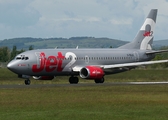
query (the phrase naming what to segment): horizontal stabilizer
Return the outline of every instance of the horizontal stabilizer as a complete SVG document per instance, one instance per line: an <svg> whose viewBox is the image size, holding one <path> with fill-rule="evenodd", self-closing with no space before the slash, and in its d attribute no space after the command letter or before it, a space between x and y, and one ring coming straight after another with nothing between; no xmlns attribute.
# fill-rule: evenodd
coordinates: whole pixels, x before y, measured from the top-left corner
<svg viewBox="0 0 168 120"><path fill-rule="evenodd" d="M161 50L157 51L149 51L145 53L147 54L155 54L159 53L168 52L168 50Z"/></svg>

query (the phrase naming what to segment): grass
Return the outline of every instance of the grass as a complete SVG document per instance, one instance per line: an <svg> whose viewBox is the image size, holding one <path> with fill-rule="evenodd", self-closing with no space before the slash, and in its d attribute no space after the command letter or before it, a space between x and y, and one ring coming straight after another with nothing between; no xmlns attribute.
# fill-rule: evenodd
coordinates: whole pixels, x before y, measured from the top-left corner
<svg viewBox="0 0 168 120"><path fill-rule="evenodd" d="M1 119L6 120L10 119L15 120L15 119L20 120L22 119L27 120L31 119L32 120L39 119L43 120L52 119L65 119L72 120L70 119L77 120L94 119L98 120L107 119L127 120L132 119L137 120L141 119L150 120L154 119L165 120L168 118L168 97L167 95L168 89L166 85L148 85L144 86L138 85L140 86L110 86L78 87L79 86L73 87L61 87L53 88L55 87L47 88L48 87L40 88L34 88L28 89L30 88L20 89L2 89L0 92L0 115Z"/></svg>
<svg viewBox="0 0 168 120"><path fill-rule="evenodd" d="M139 69L135 69L137 70L133 70L117 74L110 75L106 75L105 78L105 82L132 82L141 81L139 82L147 81L151 82L160 81L168 81L168 69L160 69L156 70L146 69L147 70ZM0 85L7 84L24 84L24 79L17 78L17 75L9 71L8 69L4 68L0 68ZM42 81L34 80L32 77L31 80L31 84L57 84L68 83L69 76L56 76L54 80L50 81ZM82 83L94 83L94 81L92 80L79 79L79 82Z"/></svg>
<svg viewBox="0 0 168 120"><path fill-rule="evenodd" d="M64 119L73 120L89 120L93 119L100 120L104 119L106 120L110 119L117 120L131 120L129 119L138 120L167 120L168 118L168 89L167 85L130 85L122 86L124 85L112 86L80 86L76 85L67 87L62 86L56 87L46 87L30 88L0 89L0 119L5 120L38 120L36 119L45 120L60 120ZM127 72L123 73L114 75L106 76L106 82L112 82L143 81L166 81L168 78L167 74L168 70L134 70ZM0 84L23 84L23 80L17 78L17 76L6 69L0 67ZM68 77L57 77L52 81L38 81L32 80L32 84L52 84L68 83ZM86 81L82 80L79 82L94 82L92 81Z"/></svg>

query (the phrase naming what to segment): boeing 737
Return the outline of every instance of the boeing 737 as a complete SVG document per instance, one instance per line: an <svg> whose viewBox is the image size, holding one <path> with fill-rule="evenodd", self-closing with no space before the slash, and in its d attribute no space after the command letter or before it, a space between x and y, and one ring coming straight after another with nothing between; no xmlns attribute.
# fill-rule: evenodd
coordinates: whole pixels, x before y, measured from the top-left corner
<svg viewBox="0 0 168 120"><path fill-rule="evenodd" d="M40 80L50 80L57 76L70 76L69 81L72 84L76 84L80 81L77 76L79 76L84 79L88 79L93 80L97 83L103 83L105 75L118 73L130 70L138 66L159 63L163 63L168 62L168 60L150 61L154 58L156 53L168 52L168 50L156 51L152 50L152 46L154 33L154 28L156 23L157 9L152 9L148 15L142 26L133 41L120 47L113 49L44 49L32 50L24 52L16 56L12 61L8 63L7 68L18 75L20 77L26 79L24 84L29 85L30 83L30 77Z"/></svg>

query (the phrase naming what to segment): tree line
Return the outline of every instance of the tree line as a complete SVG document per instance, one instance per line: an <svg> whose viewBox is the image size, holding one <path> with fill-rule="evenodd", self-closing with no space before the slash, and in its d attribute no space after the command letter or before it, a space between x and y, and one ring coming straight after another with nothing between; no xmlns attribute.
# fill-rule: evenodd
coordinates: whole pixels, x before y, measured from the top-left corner
<svg viewBox="0 0 168 120"><path fill-rule="evenodd" d="M6 47L0 47L0 62L8 62L12 60L12 58L13 60L15 56L25 51L24 49L18 50L16 46L13 46L12 50L11 51L8 47L4 46ZM30 50L34 49L32 45L29 47L29 51Z"/></svg>

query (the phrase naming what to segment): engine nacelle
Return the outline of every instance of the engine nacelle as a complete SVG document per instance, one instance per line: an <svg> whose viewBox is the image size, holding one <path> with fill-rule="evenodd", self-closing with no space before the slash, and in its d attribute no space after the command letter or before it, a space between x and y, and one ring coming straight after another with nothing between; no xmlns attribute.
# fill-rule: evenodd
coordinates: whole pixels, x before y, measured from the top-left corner
<svg viewBox="0 0 168 120"><path fill-rule="evenodd" d="M104 72L100 67L92 66L87 66L81 69L79 75L80 73L80 77L86 79L99 79L103 78L104 74Z"/></svg>
<svg viewBox="0 0 168 120"><path fill-rule="evenodd" d="M33 79L38 80L50 80L54 79L54 76L33 76Z"/></svg>

